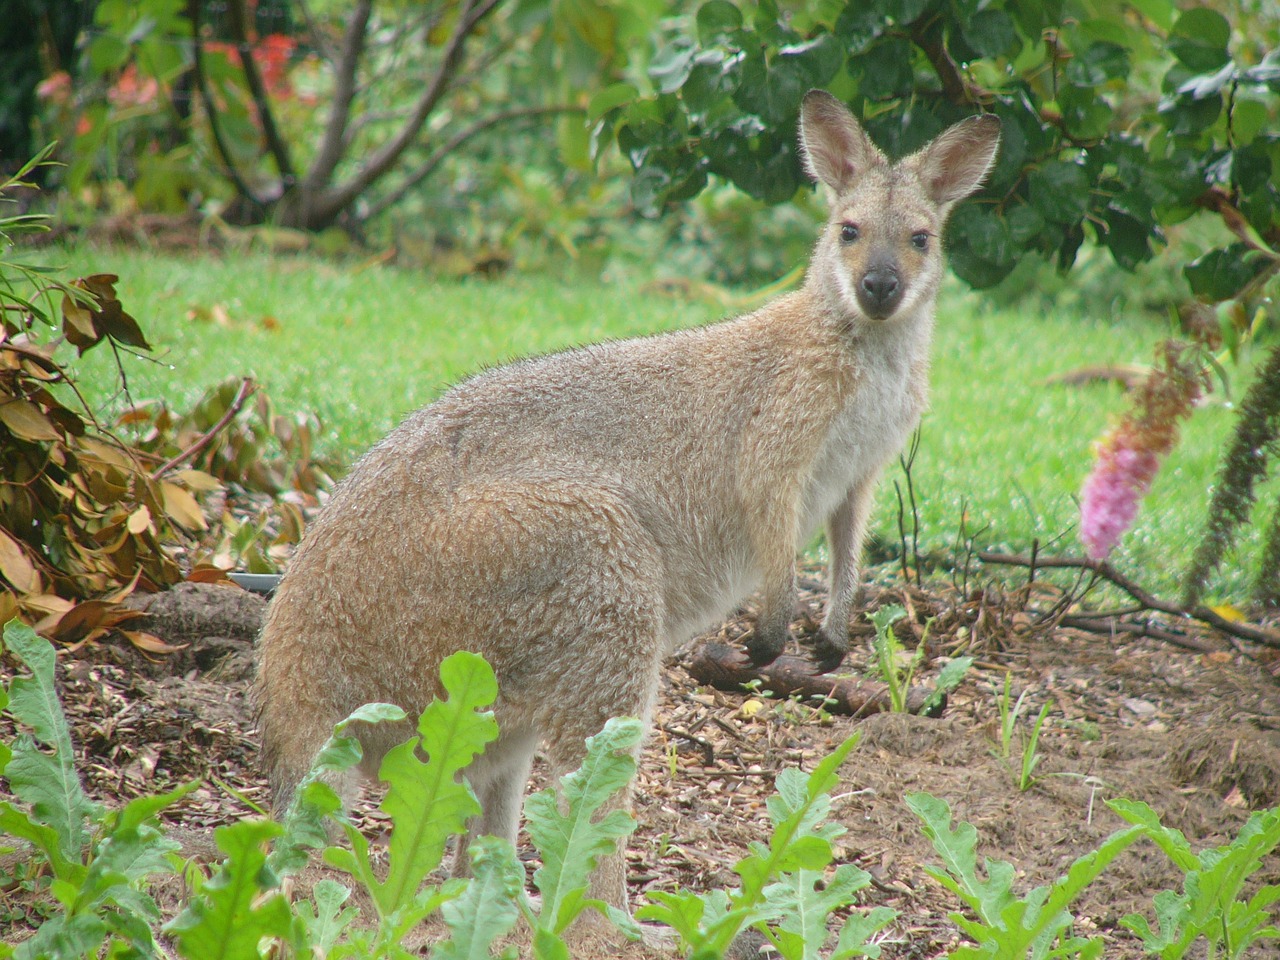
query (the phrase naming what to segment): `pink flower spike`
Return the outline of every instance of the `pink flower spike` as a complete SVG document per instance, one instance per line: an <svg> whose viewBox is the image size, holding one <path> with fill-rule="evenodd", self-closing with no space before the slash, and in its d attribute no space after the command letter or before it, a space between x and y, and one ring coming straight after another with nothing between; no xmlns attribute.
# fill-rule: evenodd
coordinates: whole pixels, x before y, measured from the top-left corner
<svg viewBox="0 0 1280 960"><path fill-rule="evenodd" d="M1080 538L1090 559L1100 561L1106 558L1135 519L1139 502L1148 492L1159 465L1158 457L1153 451L1123 447L1121 437L1112 435L1099 444L1094 468L1085 483L1082 493Z"/></svg>

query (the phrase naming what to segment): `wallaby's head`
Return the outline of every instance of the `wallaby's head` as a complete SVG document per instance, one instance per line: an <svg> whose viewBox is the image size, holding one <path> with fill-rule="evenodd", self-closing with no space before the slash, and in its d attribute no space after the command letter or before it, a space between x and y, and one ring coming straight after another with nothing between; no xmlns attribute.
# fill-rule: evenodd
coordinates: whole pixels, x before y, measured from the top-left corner
<svg viewBox="0 0 1280 960"><path fill-rule="evenodd" d="M833 95L814 89L803 98L799 139L807 172L829 190L830 218L817 245L812 268L814 279L842 312L876 322L910 314L916 306L933 299L943 272L941 230L954 204L977 190L994 162L1000 138L1000 121L992 115L972 116L950 127L919 152L893 163L873 144L851 113Z"/></svg>

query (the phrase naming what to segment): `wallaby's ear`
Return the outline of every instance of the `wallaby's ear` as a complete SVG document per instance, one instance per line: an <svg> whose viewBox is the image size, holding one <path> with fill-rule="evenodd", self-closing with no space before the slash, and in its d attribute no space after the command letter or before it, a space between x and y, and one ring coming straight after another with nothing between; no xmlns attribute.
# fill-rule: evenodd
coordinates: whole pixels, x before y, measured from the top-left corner
<svg viewBox="0 0 1280 960"><path fill-rule="evenodd" d="M963 199L976 191L994 164L1000 140L1001 122L995 115L986 114L969 117L948 128L918 154L920 178L931 198L938 204L947 204Z"/></svg>
<svg viewBox="0 0 1280 960"><path fill-rule="evenodd" d="M859 178L869 167L879 163L887 163L887 159L869 139L855 118L839 100L825 91L815 89L808 92L803 99L800 118L800 145L805 168L810 177L826 185L838 194Z"/></svg>

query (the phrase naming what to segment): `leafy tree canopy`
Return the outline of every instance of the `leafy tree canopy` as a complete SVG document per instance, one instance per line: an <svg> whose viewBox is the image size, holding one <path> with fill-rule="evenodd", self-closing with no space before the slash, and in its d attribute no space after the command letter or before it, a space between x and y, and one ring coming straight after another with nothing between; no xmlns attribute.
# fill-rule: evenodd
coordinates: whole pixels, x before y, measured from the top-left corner
<svg viewBox="0 0 1280 960"><path fill-rule="evenodd" d="M600 91L589 108L597 149L614 140L634 168L633 197L650 214L699 194L714 174L768 204L786 202L805 181L794 146L800 100L808 88L823 86L851 105L875 140L892 155L912 152L964 115L985 110L1002 118L1002 153L984 192L955 212L949 231L951 264L976 289L996 285L1030 249L1068 269L1088 235L1127 270L1152 257L1164 229L1206 209L1221 216L1233 241L1205 252L1184 268L1193 293L1207 302L1248 297L1280 269L1280 47L1280 23L1263 9L1253 12L1248 37L1219 11L1203 5L1180 11L1172 0L1134 0L1117 4L1051 0L823 0L812 4L707 0L690 17L669 23L648 69L649 93L621 83Z"/></svg>

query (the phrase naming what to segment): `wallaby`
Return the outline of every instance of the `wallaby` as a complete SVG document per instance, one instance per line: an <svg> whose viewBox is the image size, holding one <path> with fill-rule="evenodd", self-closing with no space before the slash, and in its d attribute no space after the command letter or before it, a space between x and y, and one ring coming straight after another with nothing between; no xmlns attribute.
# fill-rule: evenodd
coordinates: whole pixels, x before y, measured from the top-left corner
<svg viewBox="0 0 1280 960"><path fill-rule="evenodd" d="M949 128L919 152L893 164L875 147L846 108L825 91L811 91L802 102L800 142L807 171L829 191L830 209L803 286L748 315L695 329L580 348L484 371L410 416L357 464L304 538L271 605L260 643L256 693L265 761L280 810L336 723L365 701L392 701L416 716L436 693L439 663L463 648L483 655L497 672L500 737L466 774L483 807L469 833L515 839L530 762L540 742L559 772L580 763L585 740L616 714L650 719L664 658L760 588L761 609L748 654L762 664L782 653L796 600L794 570L796 551L825 520L831 555L830 599L815 654L828 669L845 654L866 521L878 475L917 424L926 402L929 345L943 263L940 234L952 205L978 189L998 150L999 120L973 116ZM598 863L589 894L626 910L623 852ZM408 734L404 727L361 728L364 774L374 777L385 751ZM454 870L465 872L465 840Z"/></svg>

